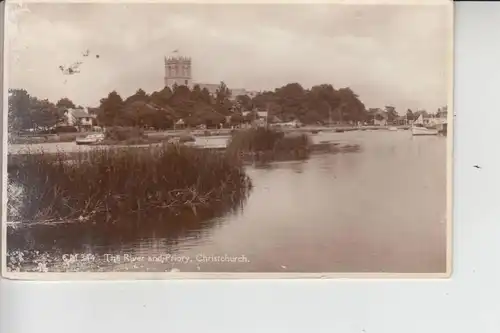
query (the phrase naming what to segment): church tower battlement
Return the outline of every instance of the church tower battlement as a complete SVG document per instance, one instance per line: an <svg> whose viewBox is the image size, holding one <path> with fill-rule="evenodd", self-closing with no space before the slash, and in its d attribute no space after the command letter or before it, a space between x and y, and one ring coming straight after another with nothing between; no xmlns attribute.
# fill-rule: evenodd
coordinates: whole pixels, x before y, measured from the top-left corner
<svg viewBox="0 0 500 333"><path fill-rule="evenodd" d="M191 58L182 56L170 56L164 58L165 71L165 75L164 84L171 88L175 84L178 86L184 85L190 88L192 87Z"/></svg>

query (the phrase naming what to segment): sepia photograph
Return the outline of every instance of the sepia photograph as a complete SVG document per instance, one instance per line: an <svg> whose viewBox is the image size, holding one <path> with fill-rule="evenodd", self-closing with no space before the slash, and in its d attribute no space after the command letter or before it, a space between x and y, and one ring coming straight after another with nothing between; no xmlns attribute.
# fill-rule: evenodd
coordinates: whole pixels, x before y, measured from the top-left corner
<svg viewBox="0 0 500 333"><path fill-rule="evenodd" d="M2 211L2 272L7 277L50 276L51 272L72 275L138 277L157 272L162 277L261 277L410 276L448 277L451 271L451 199L453 120L453 2L440 1L430 4L345 1L318 4L280 3L139 3L135 2L23 3L12 1L6 3L4 58L4 196Z"/></svg>

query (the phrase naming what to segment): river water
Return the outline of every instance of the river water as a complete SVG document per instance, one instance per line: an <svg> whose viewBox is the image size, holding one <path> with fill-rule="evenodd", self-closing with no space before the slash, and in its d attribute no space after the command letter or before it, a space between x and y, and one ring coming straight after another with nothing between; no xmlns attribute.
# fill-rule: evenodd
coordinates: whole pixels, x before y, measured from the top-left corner
<svg viewBox="0 0 500 333"><path fill-rule="evenodd" d="M124 271L166 271L173 270L203 272L406 272L431 273L446 272L446 138L437 136L412 137L410 131L359 131L340 133L320 133L313 141L337 140L361 145L360 152L315 155L305 161L281 162L258 167L248 167L247 171L255 186L241 208L221 216L202 221L189 221L178 224L173 223L169 230L153 230L133 235L106 235L84 230L77 231L70 226L41 226L27 229L23 238L33 244L45 244L46 251L54 253L55 261L67 261L64 253L89 253L98 258L98 267L89 269ZM214 145L223 144L223 138L209 139ZM37 236L39 228L44 228L44 238Z"/></svg>

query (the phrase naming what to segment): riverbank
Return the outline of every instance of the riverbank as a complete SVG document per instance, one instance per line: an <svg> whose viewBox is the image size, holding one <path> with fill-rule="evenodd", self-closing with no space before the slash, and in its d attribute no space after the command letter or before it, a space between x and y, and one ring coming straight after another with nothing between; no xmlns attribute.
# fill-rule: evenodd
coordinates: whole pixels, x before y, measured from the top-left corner
<svg viewBox="0 0 500 333"><path fill-rule="evenodd" d="M135 149L139 150L156 149L162 146L162 144L143 144L141 145L128 146L126 145L98 145L78 146L82 148L75 151L54 150L50 151L38 150L21 150L17 152L9 153L7 161L8 165L14 165L20 163L24 155L44 155L45 158L52 158L55 160L60 160L62 159L68 161L82 159L88 159L89 154L95 150L106 150ZM322 142L320 143L312 143L309 148L311 155L327 153L340 153L355 152L360 150L361 146L356 143L334 142ZM195 145L190 145L189 148L209 151L220 154L224 154L226 151L226 146L220 147L199 147ZM253 152L246 152L238 154L244 159L242 160L248 162L253 160L257 153Z"/></svg>
<svg viewBox="0 0 500 333"><path fill-rule="evenodd" d="M211 129L207 130L189 129L185 129L158 131L144 131L144 138L137 140L130 140L129 144L149 144L165 142L170 139L184 135L188 135L196 137L210 137L229 136L239 129L225 129ZM349 126L307 126L296 128L280 128L285 132L294 132L316 134L322 132L326 133L331 132L371 131L378 130L387 130L392 127L402 130L409 130L409 126ZM75 133L65 133L34 136L14 136L8 139L10 144L29 144L74 142L77 137L83 137L92 134L96 134L99 132L77 132ZM112 145L118 142L110 142L106 144Z"/></svg>

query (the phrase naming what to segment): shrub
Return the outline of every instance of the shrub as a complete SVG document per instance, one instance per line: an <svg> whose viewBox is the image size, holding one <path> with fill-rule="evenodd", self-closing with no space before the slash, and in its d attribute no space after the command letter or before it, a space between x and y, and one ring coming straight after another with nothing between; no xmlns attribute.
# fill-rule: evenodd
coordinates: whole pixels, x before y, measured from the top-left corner
<svg viewBox="0 0 500 333"><path fill-rule="evenodd" d="M275 129L261 128L253 129L235 132L231 138L227 148L227 154L232 157L239 156L266 156L266 158L283 159L288 159L303 158L308 156L311 144L309 137L305 134L286 134L283 132Z"/></svg>

